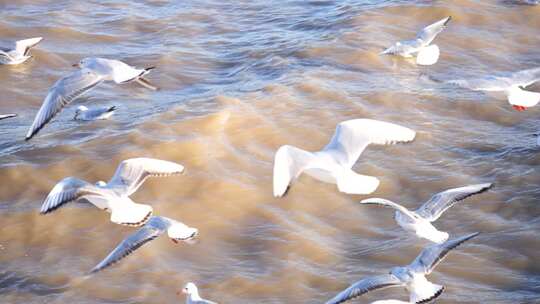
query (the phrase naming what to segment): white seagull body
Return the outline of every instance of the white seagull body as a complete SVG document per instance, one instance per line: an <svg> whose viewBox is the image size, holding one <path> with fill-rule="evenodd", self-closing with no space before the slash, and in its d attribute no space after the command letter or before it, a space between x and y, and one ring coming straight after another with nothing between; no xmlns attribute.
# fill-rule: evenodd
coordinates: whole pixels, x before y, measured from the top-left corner
<svg viewBox="0 0 540 304"><path fill-rule="evenodd" d="M114 113L116 109L116 106L104 107L94 108L90 109L85 106L81 105L77 109L75 113L74 120L92 121L95 120L105 120L110 118Z"/></svg>
<svg viewBox="0 0 540 304"><path fill-rule="evenodd" d="M80 199L86 199L100 209L104 210L111 213L111 221L118 224L133 226L141 226L151 217L153 210L151 206L133 202L129 197L132 194L137 190L148 177L155 176L166 176L179 174L184 171L184 166L172 162L148 158L134 158L122 161L117 169L115 174L108 183L101 181L94 185L82 180L72 177L65 178L53 188L42 205L40 213L47 214L68 203Z"/></svg>
<svg viewBox="0 0 540 304"><path fill-rule="evenodd" d="M4 49L0 49L0 64L10 65L14 65L22 63L32 57L29 54L30 49L39 43L43 38L41 37L32 38L23 40L16 41L14 47L15 48Z"/></svg>
<svg viewBox="0 0 540 304"><path fill-rule="evenodd" d="M18 115L16 114L0 114L0 120L6 119L10 118L15 117Z"/></svg>
<svg viewBox="0 0 540 304"><path fill-rule="evenodd" d="M286 145L279 148L275 155L273 175L273 193L277 198L286 194L292 182L299 177L301 173L305 172L316 179L324 182L337 184L339 191L351 194L369 194L376 190L380 181L374 177L355 173L352 169L360 155L369 144L389 144L397 142L411 142L415 136L415 131L395 124L369 119L353 119L339 123L331 140L321 151L309 152L292 146Z"/></svg>
<svg viewBox="0 0 540 304"><path fill-rule="evenodd" d="M91 270L91 273L95 273L116 263L130 254L148 242L153 240L166 232L169 238L176 243L179 241L189 241L198 235L198 229L190 227L178 221L166 217L156 216L152 216L147 223L136 232L126 238L103 260Z"/></svg>
<svg viewBox="0 0 540 304"><path fill-rule="evenodd" d="M360 204L373 204L392 208L396 210L395 215L395 219L399 225L407 231L414 232L418 237L426 239L436 243L444 243L448 238L450 234L440 231L431 224L436 221L445 211L457 203L469 197L486 191L492 187L492 183L486 183L456 188L447 190L436 194L428 201L415 211L411 211L404 207L398 204L388 200L379 198L373 198L362 200Z"/></svg>
<svg viewBox="0 0 540 304"><path fill-rule="evenodd" d="M194 283L190 282L185 285L185 286L182 291L183 293L187 295L185 304L216 304L218 303L212 301L206 300L200 297L197 286Z"/></svg>
<svg viewBox="0 0 540 304"><path fill-rule="evenodd" d="M447 241L441 244L432 245L424 249L411 264L403 267L394 267L388 274L370 277L361 280L353 284L330 300L325 304L337 304L342 303L364 294L370 291L391 287L405 287L409 292L409 302L414 303L426 303L438 297L444 291L444 286L431 283L426 278L445 257L450 251L466 241L478 235L480 233L474 233Z"/></svg>
<svg viewBox="0 0 540 304"><path fill-rule="evenodd" d="M26 140L32 138L47 123L68 104L104 81L112 81L118 84L133 81L135 81L148 88L153 89L157 89L142 77L148 73L152 68L140 69L134 68L120 61L100 58L84 58L77 65L73 65L81 68L59 80L49 89L48 93L31 126L26 135Z"/></svg>
<svg viewBox="0 0 540 304"><path fill-rule="evenodd" d="M540 102L540 93L525 90L526 87L540 80L540 68L535 68L512 73L507 73L500 76L487 76L483 78L464 80L466 79L452 80L446 82L455 85L475 91L480 91L503 92L507 95L508 101L516 110L521 111L525 110L536 105Z"/></svg>
<svg viewBox="0 0 540 304"><path fill-rule="evenodd" d="M436 36L446 28L448 23L452 18L449 16L430 25L422 29L417 35L415 39L411 40L397 42L392 46L383 51L381 54L397 55L408 58L416 56L416 63L422 65L430 65L435 64L438 60L440 53L439 47L436 45L430 45L432 41L436 38Z"/></svg>

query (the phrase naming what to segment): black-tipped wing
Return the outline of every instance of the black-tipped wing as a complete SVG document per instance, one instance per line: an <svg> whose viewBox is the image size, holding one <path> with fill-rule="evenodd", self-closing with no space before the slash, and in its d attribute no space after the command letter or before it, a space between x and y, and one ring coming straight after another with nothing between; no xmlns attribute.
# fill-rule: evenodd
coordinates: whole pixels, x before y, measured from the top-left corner
<svg viewBox="0 0 540 304"><path fill-rule="evenodd" d="M0 114L0 120L1 120L9 118L15 117L18 115L16 114Z"/></svg>
<svg viewBox="0 0 540 304"><path fill-rule="evenodd" d="M26 140L31 139L47 123L59 112L67 105L77 98L97 85L102 81L102 77L99 75L87 69L82 69L74 72L56 82L54 86L50 88L46 97L33 122L26 136Z"/></svg>
<svg viewBox="0 0 540 304"><path fill-rule="evenodd" d="M142 246L147 243L153 240L162 234L165 230L162 225L155 225L154 220L157 217L153 217L148 223L133 234L132 234L125 239L103 260L91 270L91 273L95 273L116 263L122 259L129 255Z"/></svg>
<svg viewBox="0 0 540 304"><path fill-rule="evenodd" d="M117 185L125 187L128 195L134 193L148 177L155 176L167 176L180 174L184 171L184 167L182 165L172 162L162 160L147 158L134 158L132 159L124 160L117 169L114 175L109 182L110 185Z"/></svg>
<svg viewBox="0 0 540 304"><path fill-rule="evenodd" d="M101 195L101 192L99 188L91 184L79 179L70 177L64 179L57 184L55 186L48 195L41 207L40 213L45 214L53 211L67 203L74 201L86 195Z"/></svg>
<svg viewBox="0 0 540 304"><path fill-rule="evenodd" d="M451 19L451 17L449 16L430 25L421 30L417 35L417 39L419 39L422 41L422 45L425 46L429 45L436 37L436 36L446 28L448 23Z"/></svg>
<svg viewBox="0 0 540 304"><path fill-rule="evenodd" d="M375 276L366 278L355 283L340 293L330 300L325 303L328 304L337 304L342 303L364 294L371 291L384 288L396 286L401 286L405 284L393 275L389 274L385 275Z"/></svg>
<svg viewBox="0 0 540 304"><path fill-rule="evenodd" d="M430 274L435 267L443 260L450 251L460 245L466 241L475 237L480 233L476 232L476 233L469 234L461 237L449 240L441 244L432 245L424 249L420 254L409 266L413 271L417 273Z"/></svg>
<svg viewBox="0 0 540 304"><path fill-rule="evenodd" d="M423 218L429 221L434 221L438 219L444 211L445 211L456 203L469 197L486 191L492 187L493 183L485 183L456 188L447 190L434 195L418 209L415 212Z"/></svg>

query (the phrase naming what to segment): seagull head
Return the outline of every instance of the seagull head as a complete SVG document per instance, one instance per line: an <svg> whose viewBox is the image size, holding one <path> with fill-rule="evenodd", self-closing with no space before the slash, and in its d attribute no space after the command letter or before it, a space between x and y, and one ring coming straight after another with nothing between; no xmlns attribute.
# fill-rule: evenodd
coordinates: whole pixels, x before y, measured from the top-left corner
<svg viewBox="0 0 540 304"><path fill-rule="evenodd" d="M189 295L196 294L198 294L198 290L196 285L194 283L190 282L186 284L182 290L182 293Z"/></svg>
<svg viewBox="0 0 540 304"><path fill-rule="evenodd" d="M96 186L103 188L104 187L107 185L106 182L102 181L98 181L96 184Z"/></svg>
<svg viewBox="0 0 540 304"><path fill-rule="evenodd" d="M78 107L77 108L75 112L75 117L73 118L77 119L78 116L83 112L87 111L89 109L85 106L82 105Z"/></svg>
<svg viewBox="0 0 540 304"><path fill-rule="evenodd" d="M82 68L80 69L85 68L89 66L91 62L89 58L85 58L79 61L79 62L72 65L73 67Z"/></svg>

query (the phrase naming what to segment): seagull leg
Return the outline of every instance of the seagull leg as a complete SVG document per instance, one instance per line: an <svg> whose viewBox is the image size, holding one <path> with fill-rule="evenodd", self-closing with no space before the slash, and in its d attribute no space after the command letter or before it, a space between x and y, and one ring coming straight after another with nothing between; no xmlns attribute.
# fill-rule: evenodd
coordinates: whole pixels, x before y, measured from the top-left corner
<svg viewBox="0 0 540 304"><path fill-rule="evenodd" d="M527 108L523 106L515 105L511 106L516 110L520 112L523 111L525 111Z"/></svg>

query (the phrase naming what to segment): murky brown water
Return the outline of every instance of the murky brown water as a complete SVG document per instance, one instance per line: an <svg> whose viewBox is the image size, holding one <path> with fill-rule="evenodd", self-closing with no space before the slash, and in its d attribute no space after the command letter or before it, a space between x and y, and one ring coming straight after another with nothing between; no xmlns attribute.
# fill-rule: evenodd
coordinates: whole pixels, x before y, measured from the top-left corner
<svg viewBox="0 0 540 304"><path fill-rule="evenodd" d="M456 235L477 231L485 233L452 254L430 278L448 287L437 303L540 303L540 187L540 156L533 134L539 130L539 107L523 113L514 112L504 99L433 84L427 78L449 79L530 68L540 63L540 6L518 6L505 1L281 1L183 1L173 5L165 1L0 1L0 36L4 43L19 38L44 36L31 61L15 67L0 66L0 113L17 112L20 117L0 122L0 303L183 303L175 294L187 280L197 282L204 297L223 303L321 303L356 280L411 261L427 243L402 235L389 210L359 206L356 202L365 197L339 194L334 185L324 184L303 175L284 199L273 198L271 188L273 154L282 143L316 151L327 143L338 121L364 117L394 122L415 129L419 134L413 144L368 148L354 169L379 177L383 183L373 196L385 197L415 208L437 191L473 183L495 181L494 189L451 209L435 225ZM78 203L47 216L38 215L39 206L56 182L69 175L92 181L108 179L121 160L138 155L181 162L187 169L186 176L149 180L134 196L135 201L153 204L154 210L200 229L200 242L194 245L176 245L161 237L114 267L85 279L84 275L133 229L111 224L106 213ZM22 140L48 89L57 79L71 70L71 64L88 55L120 59L134 65L159 67L147 77L164 89L155 93L132 85L103 85L75 103L119 106L114 120L91 123L72 122L75 105L67 108L29 143ZM403 59L377 56L379 51L396 40L412 37L418 28L451 14L454 21L435 41L443 50L439 64L421 68ZM407 299L405 291L391 289L364 296L357 304L385 298Z"/></svg>

